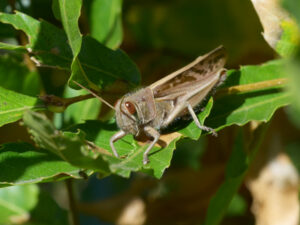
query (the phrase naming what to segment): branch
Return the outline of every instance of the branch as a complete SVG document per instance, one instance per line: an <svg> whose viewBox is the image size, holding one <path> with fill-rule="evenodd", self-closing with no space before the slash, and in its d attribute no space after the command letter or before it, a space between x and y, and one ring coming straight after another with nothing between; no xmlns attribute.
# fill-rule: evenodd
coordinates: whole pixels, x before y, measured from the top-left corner
<svg viewBox="0 0 300 225"><path fill-rule="evenodd" d="M87 94L85 95L80 95L75 97L69 98L62 98L57 96L51 95L46 95L38 97L45 103L45 104L50 111L58 113L62 112L70 105L74 103L78 102L95 97L91 94Z"/></svg>

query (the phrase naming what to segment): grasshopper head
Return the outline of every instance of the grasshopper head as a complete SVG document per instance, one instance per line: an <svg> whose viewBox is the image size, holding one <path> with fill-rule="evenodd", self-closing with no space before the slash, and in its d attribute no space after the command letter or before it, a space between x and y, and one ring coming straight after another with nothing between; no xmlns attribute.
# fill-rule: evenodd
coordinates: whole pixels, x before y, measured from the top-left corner
<svg viewBox="0 0 300 225"><path fill-rule="evenodd" d="M115 107L116 113L116 118L118 126L124 131L131 134L136 135L138 134L140 130L144 125L148 124L155 119L156 115L156 108L154 98L152 92L149 88L144 88L132 93L126 95L117 102Z"/></svg>
<svg viewBox="0 0 300 225"><path fill-rule="evenodd" d="M119 128L127 133L130 133L134 135L138 134L139 130L138 123L137 111L137 107L133 101L132 102L129 96L124 96L124 97L118 100L115 106L116 112L116 121Z"/></svg>

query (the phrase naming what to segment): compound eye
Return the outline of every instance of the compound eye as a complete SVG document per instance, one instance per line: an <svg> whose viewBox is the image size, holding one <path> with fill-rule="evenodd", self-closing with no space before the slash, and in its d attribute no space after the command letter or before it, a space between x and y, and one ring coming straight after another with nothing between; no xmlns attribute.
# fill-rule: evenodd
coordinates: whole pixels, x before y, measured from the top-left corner
<svg viewBox="0 0 300 225"><path fill-rule="evenodd" d="M125 101L125 106L130 114L134 115L136 113L136 109L133 103L132 103L128 101L126 103Z"/></svg>

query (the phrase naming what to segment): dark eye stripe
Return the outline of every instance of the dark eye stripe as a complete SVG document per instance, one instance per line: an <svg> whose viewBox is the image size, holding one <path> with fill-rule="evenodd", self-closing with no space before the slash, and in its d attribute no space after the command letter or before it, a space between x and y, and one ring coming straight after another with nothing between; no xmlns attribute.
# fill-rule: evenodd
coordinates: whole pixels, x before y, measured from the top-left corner
<svg viewBox="0 0 300 225"><path fill-rule="evenodd" d="M133 115L136 113L136 109L133 103L129 102L128 100L126 103L125 101L125 106L129 113Z"/></svg>

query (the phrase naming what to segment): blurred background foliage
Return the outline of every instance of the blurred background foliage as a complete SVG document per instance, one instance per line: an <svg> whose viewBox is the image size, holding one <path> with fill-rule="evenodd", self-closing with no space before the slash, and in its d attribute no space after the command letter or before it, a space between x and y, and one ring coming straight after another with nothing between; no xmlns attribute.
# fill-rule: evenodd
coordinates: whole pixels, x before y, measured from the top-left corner
<svg viewBox="0 0 300 225"><path fill-rule="evenodd" d="M254 180L259 177L259 173L271 158L275 159L279 157L279 170L299 170L299 154L300 100L299 86L300 56L296 38L294 53L288 63L288 74L293 81L288 88L294 91L294 104L290 107L278 110L267 127L262 129L265 134L260 148L268 151L259 152L256 161L245 176L243 167L248 168L250 159L242 155L236 159L231 158L231 150L247 144L235 140L236 135L241 135L241 129L234 125L219 132L219 138L206 136L197 141L185 139L178 142L171 166L165 173L162 179L158 180L140 173L133 174L129 180L113 175L99 180L94 174L87 180L74 180L73 184L63 181L50 183L16 186L0 189L0 224L25 224L29 225L68 224L67 212L72 208L72 198L69 194L73 191L81 217L72 219L85 225L116 224L254 224L259 216L268 218L267 213L261 215L253 209L257 197ZM147 85L186 64L198 56L203 54L220 45L224 45L228 52L227 68L239 69L241 65L257 65L280 57L267 42L262 34L263 26L251 1L217 0L148 0L144 1L132 0L84 0L82 12L79 22L81 33L90 35L100 42L112 49L122 48L137 65L142 75L142 86ZM13 52L8 55L6 50L0 50L0 86L33 97L44 94L50 94L63 97L71 97L83 93L65 86L70 75L66 71L48 67L36 67L29 57ZM59 0L1 0L0 11L10 13L15 10L25 13L35 18L47 21L61 28L60 15L57 10ZM108 118L107 111L98 100L94 99L74 104L65 111L64 115L47 113L58 129L84 120ZM23 141L34 144L25 127L16 122L0 127L0 143ZM28 41L23 32L15 30L7 24L0 23L0 42L25 45ZM300 7L296 0L285 0L283 5L299 23ZM299 191L298 177L291 179L291 187L296 188L296 200L287 201L290 211L299 209L298 195ZM105 96L111 103L127 91L126 87L117 95ZM253 122L243 127L244 134L250 133L257 124ZM240 161L239 168L227 166L228 159ZM236 193L231 193L227 185L234 186L236 182ZM260 193L267 195L270 190L261 188ZM224 201L229 203L228 209L221 207ZM226 199L226 194L234 196L230 204L230 199ZM239 181L245 177L245 182L239 187ZM75 176L75 168L67 168ZM42 159L43 155L36 154L36 159ZM208 207L212 196L215 196L211 203L213 206ZM236 168L242 174L233 174ZM24 161L28 156L24 152Z"/></svg>

